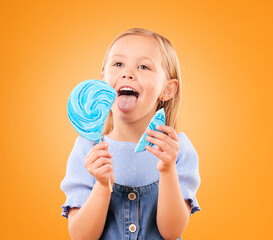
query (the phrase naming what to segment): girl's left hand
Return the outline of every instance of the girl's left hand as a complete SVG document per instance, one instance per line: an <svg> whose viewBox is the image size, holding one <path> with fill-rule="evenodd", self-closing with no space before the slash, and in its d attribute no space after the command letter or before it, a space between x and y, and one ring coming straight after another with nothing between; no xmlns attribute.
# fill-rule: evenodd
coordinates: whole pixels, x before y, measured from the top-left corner
<svg viewBox="0 0 273 240"><path fill-rule="evenodd" d="M145 132L149 135L145 139L159 147L156 149L148 145L146 145L146 149L154 155L158 157L159 161L157 165L158 171L163 172L168 171L171 167L175 166L179 150L179 140L175 131L172 127L162 125L158 125L157 124L156 129L163 132L160 132L148 129L147 128Z"/></svg>

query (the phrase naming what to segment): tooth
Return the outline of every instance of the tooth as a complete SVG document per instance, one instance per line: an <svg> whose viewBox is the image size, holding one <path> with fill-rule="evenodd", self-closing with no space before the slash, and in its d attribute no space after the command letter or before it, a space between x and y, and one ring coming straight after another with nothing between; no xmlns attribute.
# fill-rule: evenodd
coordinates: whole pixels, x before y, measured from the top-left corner
<svg viewBox="0 0 273 240"><path fill-rule="evenodd" d="M133 91L136 92L134 90L130 88L124 87L125 88L121 88L120 91L125 90L129 91Z"/></svg>

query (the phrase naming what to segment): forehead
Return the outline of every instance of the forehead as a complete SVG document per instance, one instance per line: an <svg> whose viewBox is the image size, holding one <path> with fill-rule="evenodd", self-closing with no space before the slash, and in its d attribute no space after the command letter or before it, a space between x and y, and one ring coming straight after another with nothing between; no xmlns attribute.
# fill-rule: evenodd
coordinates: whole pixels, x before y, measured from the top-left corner
<svg viewBox="0 0 273 240"><path fill-rule="evenodd" d="M132 55L137 58L146 57L152 58L152 60L161 62L161 53L158 41L152 37L143 36L137 35L127 35L117 40L113 45L109 53L109 55L110 59L113 55L118 55L116 54L127 56L132 56Z"/></svg>

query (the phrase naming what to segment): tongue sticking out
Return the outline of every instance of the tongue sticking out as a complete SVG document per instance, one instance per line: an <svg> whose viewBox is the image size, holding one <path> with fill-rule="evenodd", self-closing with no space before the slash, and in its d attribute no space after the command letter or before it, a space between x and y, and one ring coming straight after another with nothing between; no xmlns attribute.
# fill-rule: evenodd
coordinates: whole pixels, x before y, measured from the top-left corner
<svg viewBox="0 0 273 240"><path fill-rule="evenodd" d="M122 95L120 96L119 96L117 100L117 104L120 110L124 112L128 112L132 110L134 107L136 103L137 99L137 97L133 95Z"/></svg>

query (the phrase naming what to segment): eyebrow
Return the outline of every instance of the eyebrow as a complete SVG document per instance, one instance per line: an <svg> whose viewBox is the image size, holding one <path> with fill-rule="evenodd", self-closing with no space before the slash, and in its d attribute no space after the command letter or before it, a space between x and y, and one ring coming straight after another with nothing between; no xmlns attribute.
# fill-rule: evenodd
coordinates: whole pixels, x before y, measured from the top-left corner
<svg viewBox="0 0 273 240"><path fill-rule="evenodd" d="M145 59L149 60L154 64L155 64L153 60L151 58L147 57L140 57L140 59ZM111 57L126 57L124 55L120 54L116 54Z"/></svg>

